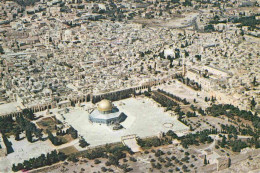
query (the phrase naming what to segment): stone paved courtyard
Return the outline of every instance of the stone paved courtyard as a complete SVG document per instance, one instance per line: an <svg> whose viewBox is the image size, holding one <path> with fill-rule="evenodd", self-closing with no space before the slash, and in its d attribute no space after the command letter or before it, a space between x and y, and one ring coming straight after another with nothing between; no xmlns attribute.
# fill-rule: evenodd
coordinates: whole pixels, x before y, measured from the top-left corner
<svg viewBox="0 0 260 173"><path fill-rule="evenodd" d="M161 132L166 132L170 129L174 131L185 131L189 129L189 128L177 120L177 117L172 117L162 108L158 107L156 103L150 99L146 98L131 98L123 100L113 103L118 107L121 112L124 112L127 116L126 120L122 124L125 128L114 132L109 126L98 124L92 124L88 119L88 114L86 111L75 108L68 113L63 115L65 118L65 122L73 126L86 140L92 146L100 145L108 143L117 142L121 142L121 136L130 135L135 134L140 137L147 137L157 135ZM172 124L172 126L168 126L168 124Z"/></svg>

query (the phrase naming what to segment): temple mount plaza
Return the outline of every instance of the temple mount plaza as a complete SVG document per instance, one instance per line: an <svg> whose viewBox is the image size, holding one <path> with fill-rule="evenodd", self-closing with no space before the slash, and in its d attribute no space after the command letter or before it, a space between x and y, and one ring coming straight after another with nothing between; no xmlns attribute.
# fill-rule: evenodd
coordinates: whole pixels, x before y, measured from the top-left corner
<svg viewBox="0 0 260 173"><path fill-rule="evenodd" d="M172 130L179 135L182 135L189 131L189 127L177 120L177 116L164 111L165 108L159 107L158 103L154 102L152 99L144 97L139 97L135 98L130 98L118 101L113 102L113 103L108 100L103 100L95 105L91 103L83 103L75 107L70 107L68 111L65 111L61 114L56 113L56 118L65 123L70 125L78 131L78 134L85 138L86 141L92 146L102 145L107 143L120 142L122 137L130 135L135 135L142 138L145 137L157 136L158 134Z"/></svg>

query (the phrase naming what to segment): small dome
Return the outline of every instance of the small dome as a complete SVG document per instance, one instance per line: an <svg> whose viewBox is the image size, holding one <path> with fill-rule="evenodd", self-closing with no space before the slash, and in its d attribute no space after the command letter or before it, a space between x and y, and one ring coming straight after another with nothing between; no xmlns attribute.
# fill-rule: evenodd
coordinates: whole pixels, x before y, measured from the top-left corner
<svg viewBox="0 0 260 173"><path fill-rule="evenodd" d="M97 109L102 112L105 112L113 110L112 109L112 105L111 101L105 99L101 101L97 104Z"/></svg>

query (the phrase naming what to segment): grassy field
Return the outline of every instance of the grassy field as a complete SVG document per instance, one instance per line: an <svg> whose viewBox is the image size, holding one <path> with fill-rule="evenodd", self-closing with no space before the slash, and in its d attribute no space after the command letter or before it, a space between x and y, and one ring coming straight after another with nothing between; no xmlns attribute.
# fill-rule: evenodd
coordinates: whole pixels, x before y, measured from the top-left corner
<svg viewBox="0 0 260 173"><path fill-rule="evenodd" d="M47 129L51 131L52 132L56 131L55 130L55 127L56 123L54 119L51 117L46 117L48 118L44 118L40 121L36 123L40 128L44 130L45 133Z"/></svg>
<svg viewBox="0 0 260 173"><path fill-rule="evenodd" d="M70 146L59 150L59 152L61 152L67 155L78 152L78 151L74 146Z"/></svg>
<svg viewBox="0 0 260 173"><path fill-rule="evenodd" d="M72 135L66 134L68 135L60 136L56 136L63 141L61 142L63 143L67 143L73 141L71 140L75 140L70 136Z"/></svg>

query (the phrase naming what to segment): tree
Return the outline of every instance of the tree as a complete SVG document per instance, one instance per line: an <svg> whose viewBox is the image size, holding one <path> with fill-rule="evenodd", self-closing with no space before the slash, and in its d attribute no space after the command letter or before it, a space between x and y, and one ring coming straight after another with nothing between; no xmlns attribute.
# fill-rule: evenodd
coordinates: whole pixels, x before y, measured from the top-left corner
<svg viewBox="0 0 260 173"><path fill-rule="evenodd" d="M204 165L207 165L208 162L207 161L206 155L205 154L204 161Z"/></svg>
<svg viewBox="0 0 260 173"><path fill-rule="evenodd" d="M128 172L132 170L133 169L128 167L130 166L127 164L122 164L120 167L124 172Z"/></svg>
<svg viewBox="0 0 260 173"><path fill-rule="evenodd" d="M254 97L251 101L251 107L254 108L255 107L257 103L255 102Z"/></svg>
<svg viewBox="0 0 260 173"><path fill-rule="evenodd" d="M183 5L186 6L192 6L191 0L185 0L185 2L183 2Z"/></svg>
<svg viewBox="0 0 260 173"><path fill-rule="evenodd" d="M30 6L35 4L35 2L39 2L39 0L14 0L15 2L22 6Z"/></svg>
<svg viewBox="0 0 260 173"><path fill-rule="evenodd" d="M18 171L24 169L29 170L37 168L59 162L60 161L64 161L66 158L65 154L61 153L59 153L55 150L50 153L47 153L47 155L43 154L40 156L39 157L27 160L26 159L23 163L19 163L17 166L13 165L12 168L13 171Z"/></svg>
<svg viewBox="0 0 260 173"><path fill-rule="evenodd" d="M144 95L147 97L151 96L151 94L149 92L145 91L144 90Z"/></svg>
<svg viewBox="0 0 260 173"><path fill-rule="evenodd" d="M19 163L16 168L18 170L24 169L24 167L22 163Z"/></svg>
<svg viewBox="0 0 260 173"><path fill-rule="evenodd" d="M71 155L68 159L70 161L74 162L75 163L79 161L76 157L75 155Z"/></svg>
<svg viewBox="0 0 260 173"><path fill-rule="evenodd" d="M114 155L110 155L108 158L108 164L109 162L111 166L112 165L118 166L119 165L119 161Z"/></svg>
<svg viewBox="0 0 260 173"><path fill-rule="evenodd" d="M26 130L26 137L29 142L32 142L32 132L30 130Z"/></svg>
<svg viewBox="0 0 260 173"><path fill-rule="evenodd" d="M43 130L41 129L37 129L35 132L35 136L40 140L42 140L42 136L43 136L42 132Z"/></svg>
<svg viewBox="0 0 260 173"><path fill-rule="evenodd" d="M61 152L59 152L58 155L58 160L63 161L65 160L67 156L63 153Z"/></svg>
<svg viewBox="0 0 260 173"><path fill-rule="evenodd" d="M163 166L159 163L157 163L156 167L157 169L161 169L162 167Z"/></svg>
<svg viewBox="0 0 260 173"><path fill-rule="evenodd" d="M15 140L18 141L20 140L20 132L16 132L15 135Z"/></svg>
<svg viewBox="0 0 260 173"><path fill-rule="evenodd" d="M194 112L196 109L196 108L192 103L191 108Z"/></svg>
<svg viewBox="0 0 260 173"><path fill-rule="evenodd" d="M137 161L134 157L130 157L130 161L135 162Z"/></svg>
<svg viewBox="0 0 260 173"><path fill-rule="evenodd" d="M188 77L186 83L187 81L187 85L191 84L190 83L190 79Z"/></svg>
<svg viewBox="0 0 260 173"><path fill-rule="evenodd" d="M212 95L211 100L214 104L215 100L215 99Z"/></svg>
<svg viewBox="0 0 260 173"><path fill-rule="evenodd" d="M71 128L67 129L67 133L69 133L73 139L75 139L79 136L78 135L77 129L76 131L73 127L69 127Z"/></svg>
<svg viewBox="0 0 260 173"><path fill-rule="evenodd" d="M215 29L214 30L214 25L210 24L205 26L204 25L204 29L206 32L210 31L214 31Z"/></svg>
<svg viewBox="0 0 260 173"><path fill-rule="evenodd" d="M172 3L179 3L181 1L179 0L171 0Z"/></svg>
<svg viewBox="0 0 260 173"><path fill-rule="evenodd" d="M19 126L16 126L14 130L15 136L15 140L19 141L20 139L20 134L22 130L21 130Z"/></svg>
<svg viewBox="0 0 260 173"><path fill-rule="evenodd" d="M0 45L0 54L4 54L5 53L2 47L2 45Z"/></svg>
<svg viewBox="0 0 260 173"><path fill-rule="evenodd" d="M95 159L94 162L96 164L98 164L102 162L98 159Z"/></svg>
<svg viewBox="0 0 260 173"><path fill-rule="evenodd" d="M175 134L177 133L175 133L171 130L170 130L165 134L168 136L170 136L175 139L179 137Z"/></svg>
<svg viewBox="0 0 260 173"><path fill-rule="evenodd" d="M226 141L226 137L225 134L222 138L222 140L220 145L223 149L224 148L227 142Z"/></svg>
<svg viewBox="0 0 260 173"><path fill-rule="evenodd" d="M198 111L201 115L205 116L206 115L204 110L201 108L200 107Z"/></svg>
<svg viewBox="0 0 260 173"><path fill-rule="evenodd" d="M196 61L201 61L201 55L195 55L195 58L198 60Z"/></svg>
<svg viewBox="0 0 260 173"><path fill-rule="evenodd" d="M23 115L30 120L34 120L35 118L35 117L32 111L28 109L24 109L23 111Z"/></svg>
<svg viewBox="0 0 260 173"><path fill-rule="evenodd" d="M101 171L103 172L107 172L107 168L105 167L101 167Z"/></svg>
<svg viewBox="0 0 260 173"><path fill-rule="evenodd" d="M252 83L253 83L254 86L258 85L257 84L256 76L255 76Z"/></svg>
<svg viewBox="0 0 260 173"><path fill-rule="evenodd" d="M14 163L12 166L12 170L13 172L17 172L18 170L16 166L15 165Z"/></svg>
<svg viewBox="0 0 260 173"><path fill-rule="evenodd" d="M181 111L181 109L179 105L178 104L174 111L177 113Z"/></svg>
<svg viewBox="0 0 260 173"><path fill-rule="evenodd" d="M52 136L54 135L47 129L46 131L48 135L48 139L52 142L53 145L58 146L56 145L61 145L62 143L62 141L58 138L56 136Z"/></svg>
<svg viewBox="0 0 260 173"><path fill-rule="evenodd" d="M232 166L231 165L231 160L232 159L228 158L228 167Z"/></svg>
<svg viewBox="0 0 260 173"><path fill-rule="evenodd" d="M79 146L83 148L87 146L89 146L89 145L85 140L83 137L81 140L80 138L79 144L80 142Z"/></svg>

